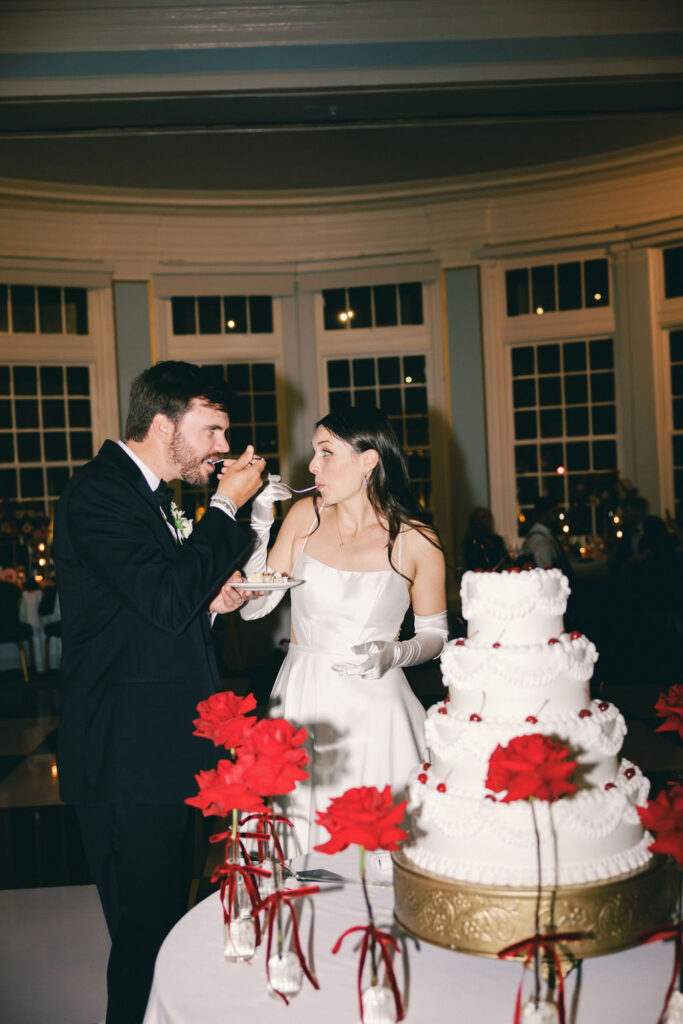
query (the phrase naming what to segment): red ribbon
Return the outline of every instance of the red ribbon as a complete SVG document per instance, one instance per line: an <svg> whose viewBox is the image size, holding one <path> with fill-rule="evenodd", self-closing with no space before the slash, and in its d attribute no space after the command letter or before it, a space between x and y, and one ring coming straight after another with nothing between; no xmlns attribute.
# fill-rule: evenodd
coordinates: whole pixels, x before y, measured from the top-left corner
<svg viewBox="0 0 683 1024"><path fill-rule="evenodd" d="M638 944L646 944L673 939L675 943L675 952L673 973L665 998L663 1009L656 1024L663 1024L669 1001L679 978L683 959L683 922L678 923L660 927L644 933L638 937Z"/></svg>
<svg viewBox="0 0 683 1024"><path fill-rule="evenodd" d="M339 938L331 951L335 955L339 950L345 937L350 934L358 931L363 932L357 984L360 1008L361 1024L364 1024L364 1019L362 997L362 975L370 941L374 941L379 947L385 966L385 970L395 1002L397 1023L404 1019L405 1013L398 984L395 975L390 949L397 953L402 952L393 936L376 928L373 923L363 926L355 926L346 930Z"/></svg>
<svg viewBox="0 0 683 1024"><path fill-rule="evenodd" d="M269 830L269 834L272 838L274 847L282 868L284 872L284 855L275 824L279 822L287 825L293 828L293 822L283 815L274 815L271 809L266 811L253 813L245 817L240 821L240 825L246 824L249 820L255 820L259 822L260 826ZM259 842L259 863L265 858L265 850ZM266 835L262 838L267 839L269 835Z"/></svg>
<svg viewBox="0 0 683 1024"><path fill-rule="evenodd" d="M320 891L318 886L312 885L296 889L278 890L259 902L258 911L266 909L267 937L266 960L266 972L269 984L275 993L282 998L287 1006L289 1002L286 996L271 984L269 964L271 952L274 923L277 917L279 907L283 905L289 909L292 923L292 942L294 950L304 973L315 989L320 989L317 980L308 967L300 941L296 911L290 900L314 894Z"/></svg>
<svg viewBox="0 0 683 1024"><path fill-rule="evenodd" d="M547 933L539 934L523 939L500 950L498 954L498 958L505 959L521 954L525 954L523 969L527 967L536 954L537 950L541 950L545 955L553 961L558 981L558 1000L557 1009L560 1024L566 1024L564 1000L564 982L561 964L558 954L555 948L555 943L577 941L585 936L579 932L565 932L563 933ZM521 1002L524 974L523 972L518 989L513 1024L521 1024Z"/></svg>
<svg viewBox="0 0 683 1024"><path fill-rule="evenodd" d="M229 925L232 920L232 910L237 883L237 875L241 876L251 905L256 933L256 945L260 944L260 925L258 915L259 905L259 898L254 876L258 875L268 877L271 873L250 864L238 864L227 861L225 863L215 868L211 878L212 884L220 880L220 899L223 907L224 923ZM226 907L226 889L227 891L227 910Z"/></svg>

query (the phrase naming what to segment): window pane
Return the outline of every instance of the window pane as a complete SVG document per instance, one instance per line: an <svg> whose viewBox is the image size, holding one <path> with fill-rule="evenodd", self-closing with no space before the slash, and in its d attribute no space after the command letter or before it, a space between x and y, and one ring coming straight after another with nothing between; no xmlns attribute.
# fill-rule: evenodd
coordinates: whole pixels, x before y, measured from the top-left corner
<svg viewBox="0 0 683 1024"><path fill-rule="evenodd" d="M38 413L38 404L36 400L22 400L15 401L15 406L16 424L18 428L36 428L39 426Z"/></svg>
<svg viewBox="0 0 683 1024"><path fill-rule="evenodd" d="M559 466L563 466L565 462L564 457L563 447L561 443L553 444L541 444L540 449L542 471L552 473L556 471Z"/></svg>
<svg viewBox="0 0 683 1024"><path fill-rule="evenodd" d="M226 296L223 301L224 303L224 316L226 333L235 334L247 334L247 313L246 298L243 296Z"/></svg>
<svg viewBox="0 0 683 1024"><path fill-rule="evenodd" d="M70 399L68 402L69 423L71 427L91 427L90 401L81 399Z"/></svg>
<svg viewBox="0 0 683 1024"><path fill-rule="evenodd" d="M363 407L372 407L376 406L376 397L374 387L373 389L355 390L353 401L354 406Z"/></svg>
<svg viewBox="0 0 683 1024"><path fill-rule="evenodd" d="M593 402L605 402L614 401L615 397L615 393L614 374L611 372L591 373L591 397Z"/></svg>
<svg viewBox="0 0 683 1024"><path fill-rule="evenodd" d="M407 445L420 445L429 443L429 434L428 419L424 416L419 418L413 418L405 420L406 440Z"/></svg>
<svg viewBox="0 0 683 1024"><path fill-rule="evenodd" d="M45 459L50 462L61 461L66 461L67 455L66 437L64 433L60 432L46 432L43 439L45 454Z"/></svg>
<svg viewBox="0 0 683 1024"><path fill-rule="evenodd" d="M339 391L332 391L329 395L329 401L330 411L337 412L351 406L351 395L350 391L344 390Z"/></svg>
<svg viewBox="0 0 683 1024"><path fill-rule="evenodd" d="M173 333L177 335L196 334L195 307L195 301L193 297L174 297L171 299L172 307L172 313Z"/></svg>
<svg viewBox="0 0 683 1024"><path fill-rule="evenodd" d="M515 408L520 408L532 406L536 405L536 388L534 379L518 379L513 381L513 403Z"/></svg>
<svg viewBox="0 0 683 1024"><path fill-rule="evenodd" d="M398 357L380 357L378 360L378 378L380 385L393 384L400 384L400 361Z"/></svg>
<svg viewBox="0 0 683 1024"><path fill-rule="evenodd" d="M517 497L519 505L530 505L534 503L538 496L538 480L536 476L530 477L518 477L517 482Z"/></svg>
<svg viewBox="0 0 683 1024"><path fill-rule="evenodd" d="M672 395L677 396L683 395L683 364L671 365L671 373Z"/></svg>
<svg viewBox="0 0 683 1024"><path fill-rule="evenodd" d="M275 391L275 372L273 363L254 363L252 366L252 387L255 392L271 391Z"/></svg>
<svg viewBox="0 0 683 1024"><path fill-rule="evenodd" d="M230 443L230 449L233 454L241 454L245 449L247 445L255 443L253 432L251 426L246 427L242 426L231 426L229 433Z"/></svg>
<svg viewBox="0 0 683 1024"><path fill-rule="evenodd" d="M533 439L537 436L536 417L536 412L517 412L514 414L515 430L515 438L518 440L524 440Z"/></svg>
<svg viewBox="0 0 683 1024"><path fill-rule="evenodd" d="M13 426L12 411L12 404L11 400L0 400L0 427L5 428L10 428Z"/></svg>
<svg viewBox="0 0 683 1024"><path fill-rule="evenodd" d="M7 432L7 433L0 433L0 462L14 462L14 439L12 433Z"/></svg>
<svg viewBox="0 0 683 1024"><path fill-rule="evenodd" d="M412 387L405 390L405 410L407 414L422 414L427 412L428 405L426 388L420 387Z"/></svg>
<svg viewBox="0 0 683 1024"><path fill-rule="evenodd" d="M670 298L683 296L683 246L663 250L665 285L665 297Z"/></svg>
<svg viewBox="0 0 683 1024"><path fill-rule="evenodd" d="M375 364L373 359L354 359L352 364L353 366L353 381L355 387L372 386L375 384Z"/></svg>
<svg viewBox="0 0 683 1024"><path fill-rule="evenodd" d="M407 356L403 358L403 365L404 379L406 383L426 383L426 377L425 356Z"/></svg>
<svg viewBox="0 0 683 1024"><path fill-rule="evenodd" d="M394 415L400 415L402 412L402 393L400 388L380 388L379 393L379 404L380 408L387 416Z"/></svg>
<svg viewBox="0 0 683 1024"><path fill-rule="evenodd" d="M0 287L0 331L5 332L9 331L9 315L8 292L7 285L2 284Z"/></svg>
<svg viewBox="0 0 683 1024"><path fill-rule="evenodd" d="M57 287L38 287L39 324L41 333L62 333L61 301L61 289Z"/></svg>
<svg viewBox="0 0 683 1024"><path fill-rule="evenodd" d="M581 371L586 369L586 347L585 342L569 342L562 345L563 350L564 370L567 373Z"/></svg>
<svg viewBox="0 0 683 1024"><path fill-rule="evenodd" d="M42 406L43 426L47 428L63 427L65 424L65 409L63 400L52 399L42 400Z"/></svg>
<svg viewBox="0 0 683 1024"><path fill-rule="evenodd" d="M62 394L64 389L63 380L63 368L60 366L40 366L40 381L41 391L43 395L55 395Z"/></svg>
<svg viewBox="0 0 683 1024"><path fill-rule="evenodd" d="M512 349L512 371L514 377L530 375L534 373L535 368L534 349L532 346L519 346Z"/></svg>
<svg viewBox="0 0 683 1024"><path fill-rule="evenodd" d="M197 303L199 326L199 334L221 334L221 306L220 299L216 297L203 296L197 298Z"/></svg>
<svg viewBox="0 0 683 1024"><path fill-rule="evenodd" d="M93 453L92 438L90 431L72 431L69 436L71 454L71 458L76 461L84 461L92 458Z"/></svg>
<svg viewBox="0 0 683 1024"><path fill-rule="evenodd" d="M87 290L82 288L65 288L64 292L66 332L81 335L86 335L88 331Z"/></svg>
<svg viewBox="0 0 683 1024"><path fill-rule="evenodd" d="M408 454L407 460L410 478L429 478L431 474L431 462L430 455L418 452L412 451Z"/></svg>
<svg viewBox="0 0 683 1024"><path fill-rule="evenodd" d="M604 259L588 260L584 262L584 282L586 302L586 307L591 308L609 305L608 261Z"/></svg>
<svg viewBox="0 0 683 1024"><path fill-rule="evenodd" d="M73 367L66 368L66 375L67 391L69 395L89 395L90 391L89 384L89 373L87 367Z"/></svg>
<svg viewBox="0 0 683 1024"><path fill-rule="evenodd" d="M0 394L7 395L10 393L10 367L6 365L0 365Z"/></svg>
<svg viewBox="0 0 683 1024"><path fill-rule="evenodd" d="M17 473L15 469L8 469L6 470L0 470L0 498L13 499L18 496Z"/></svg>
<svg viewBox="0 0 683 1024"><path fill-rule="evenodd" d="M423 324L423 307L422 284L418 282L416 283L409 283L399 284L398 288L399 292L400 317L402 325Z"/></svg>
<svg viewBox="0 0 683 1024"><path fill-rule="evenodd" d="M252 416L252 400L250 394L233 394L230 401L229 408L229 419L231 424L241 424L251 422Z"/></svg>
<svg viewBox="0 0 683 1024"><path fill-rule="evenodd" d="M563 505L565 500L564 489L564 477L556 474L542 477L542 489L544 494L548 497L556 504Z"/></svg>
<svg viewBox="0 0 683 1024"><path fill-rule="evenodd" d="M562 432L562 413L560 409L542 409L539 414L540 424L540 431L541 437L554 437L561 436Z"/></svg>
<svg viewBox="0 0 683 1024"><path fill-rule="evenodd" d="M568 442L566 446L567 458L567 469L570 471L581 471L590 469L590 459L589 446L587 442Z"/></svg>
<svg viewBox="0 0 683 1024"><path fill-rule="evenodd" d="M249 296L249 307L250 329L252 333L273 333L273 323L272 300L271 296Z"/></svg>
<svg viewBox="0 0 683 1024"><path fill-rule="evenodd" d="M35 366L13 366L13 383L15 395L28 395L35 396L37 393L37 371Z"/></svg>
<svg viewBox="0 0 683 1024"><path fill-rule="evenodd" d="M683 434L673 436L673 455L674 465L679 466L683 466Z"/></svg>
<svg viewBox="0 0 683 1024"><path fill-rule="evenodd" d="M276 424L257 424L255 430L255 442L257 453L266 453L278 450L278 429Z"/></svg>
<svg viewBox="0 0 683 1024"><path fill-rule="evenodd" d="M380 285L373 287L375 312L375 324L378 327L391 326L396 326L398 322L396 285Z"/></svg>
<svg viewBox="0 0 683 1024"><path fill-rule="evenodd" d="M346 294L345 289L330 289L328 290L323 290L324 316L324 326L325 330L335 330L344 329L346 323L340 319L341 314L346 314Z"/></svg>
<svg viewBox="0 0 683 1024"><path fill-rule="evenodd" d="M14 332L32 333L36 331L35 314L35 290L33 286L14 285L10 290L11 295L12 325Z"/></svg>
<svg viewBox="0 0 683 1024"><path fill-rule="evenodd" d="M673 410L674 428L678 430L683 430L683 398L678 398L673 400Z"/></svg>
<svg viewBox="0 0 683 1024"><path fill-rule="evenodd" d="M19 433L17 436L18 460L23 463L32 462L41 462L41 456L40 433Z"/></svg>
<svg viewBox="0 0 683 1024"><path fill-rule="evenodd" d="M566 434L569 436L584 436L589 433L588 412L588 408L579 406L565 409Z"/></svg>
<svg viewBox="0 0 683 1024"><path fill-rule="evenodd" d="M19 479L21 494L22 498L35 498L42 497L44 493L43 486L43 470L39 468L30 468L32 469L21 468L19 471Z"/></svg>
<svg viewBox="0 0 683 1024"><path fill-rule="evenodd" d="M537 350L538 374L558 373L560 369L560 346L556 344L540 345Z"/></svg>
<svg viewBox="0 0 683 1024"><path fill-rule="evenodd" d="M59 497L64 489L70 477L70 471L68 467L54 466L47 466L47 492L49 497Z"/></svg>
<svg viewBox="0 0 683 1024"><path fill-rule="evenodd" d="M586 403L588 399L587 382L587 377L584 373L565 376L564 381L565 402L570 405L575 404Z"/></svg>
<svg viewBox="0 0 683 1024"><path fill-rule="evenodd" d="M350 325L352 329L367 328L372 328L372 312L371 291L370 287L357 287L349 289L348 296L348 312L350 319Z"/></svg>
<svg viewBox="0 0 683 1024"><path fill-rule="evenodd" d="M581 286L581 266L579 261L567 263L557 265L559 309L564 310L580 309L582 305Z"/></svg>
<svg viewBox="0 0 683 1024"><path fill-rule="evenodd" d="M608 338L601 339L591 340L589 343L590 363L591 369L613 369L612 339Z"/></svg>
<svg viewBox="0 0 683 1024"><path fill-rule="evenodd" d="M538 383L539 391L539 404L543 406L552 405L559 405L561 402L561 378L558 376L552 377L540 378Z"/></svg>
<svg viewBox="0 0 683 1024"><path fill-rule="evenodd" d="M328 386L331 388L350 387L350 369L348 360L329 360L327 366Z"/></svg>
<svg viewBox="0 0 683 1024"><path fill-rule="evenodd" d="M555 298L554 266L544 266L532 267L531 271L532 287L532 307L535 312L541 309L545 312L554 311L556 307Z"/></svg>
<svg viewBox="0 0 683 1024"><path fill-rule="evenodd" d="M515 469L518 474L537 472L538 466L538 460L537 449L535 445L517 445L515 448Z"/></svg>
<svg viewBox="0 0 683 1024"><path fill-rule="evenodd" d="M268 393L259 393L255 399L256 405L255 404L257 418L264 422L271 421L275 422L277 419L277 414L276 395Z"/></svg>
<svg viewBox="0 0 683 1024"><path fill-rule="evenodd" d="M592 425L594 434L611 434L616 433L616 409L614 405L597 405L592 407Z"/></svg>
<svg viewBox="0 0 683 1024"><path fill-rule="evenodd" d="M683 329L679 329L671 331L669 336L670 348L670 357L672 362L683 362Z"/></svg>
<svg viewBox="0 0 683 1024"><path fill-rule="evenodd" d="M593 453L593 461L594 469L599 470L616 469L617 459L616 441L596 441L592 443Z"/></svg>
<svg viewBox="0 0 683 1024"><path fill-rule="evenodd" d="M513 270L506 271L506 285L507 315L511 317L528 314L530 309L529 275L526 267Z"/></svg>
<svg viewBox="0 0 683 1024"><path fill-rule="evenodd" d="M228 384L234 392L248 392L250 388L249 364L232 363L226 365L227 379Z"/></svg>

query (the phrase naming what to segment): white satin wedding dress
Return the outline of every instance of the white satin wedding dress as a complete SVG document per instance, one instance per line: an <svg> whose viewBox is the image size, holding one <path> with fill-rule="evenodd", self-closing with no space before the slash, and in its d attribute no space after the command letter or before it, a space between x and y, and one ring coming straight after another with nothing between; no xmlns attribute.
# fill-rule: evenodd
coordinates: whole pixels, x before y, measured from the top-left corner
<svg viewBox="0 0 683 1024"><path fill-rule="evenodd" d="M328 831L315 825L316 810L326 811L330 799L353 787L374 786L382 789L389 784L395 797L403 797L408 773L423 756L425 712L400 669L392 669L377 681L354 676L342 676L332 670L332 664L365 660L351 652L352 646L372 640L395 640L410 602L406 579L391 569L369 572L340 570L326 565L306 553L304 545L295 562L291 576L306 581L291 591L292 631L297 643L291 643L275 684L269 706L270 717L283 717L308 730L309 780L297 784L286 809L295 826L296 853L304 853L330 838ZM400 568L402 539L399 534L394 554Z"/></svg>

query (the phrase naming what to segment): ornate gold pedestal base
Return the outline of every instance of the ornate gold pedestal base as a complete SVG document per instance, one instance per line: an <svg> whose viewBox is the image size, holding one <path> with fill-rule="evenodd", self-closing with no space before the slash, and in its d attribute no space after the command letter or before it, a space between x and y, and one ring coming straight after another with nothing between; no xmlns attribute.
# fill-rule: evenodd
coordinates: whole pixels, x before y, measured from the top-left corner
<svg viewBox="0 0 683 1024"><path fill-rule="evenodd" d="M400 925L410 933L431 943L474 955L495 957L502 948L534 934L537 889L515 888L461 882L419 869L400 852L394 854L395 916ZM677 903L679 882L678 873L667 858L654 857L644 868L606 881L541 890L540 932L579 931L586 937L557 949L565 967L583 958L611 953L637 944L638 936L649 929L670 921Z"/></svg>

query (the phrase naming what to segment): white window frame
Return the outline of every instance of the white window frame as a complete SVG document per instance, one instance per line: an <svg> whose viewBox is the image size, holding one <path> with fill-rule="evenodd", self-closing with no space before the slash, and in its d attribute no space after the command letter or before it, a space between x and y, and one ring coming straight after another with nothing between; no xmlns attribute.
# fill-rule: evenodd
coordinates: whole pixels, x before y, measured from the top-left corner
<svg viewBox="0 0 683 1024"><path fill-rule="evenodd" d="M616 327L613 274L610 255L604 248L564 253L554 252L501 261L485 261L480 264L488 458L489 466L490 504L497 527L509 544L515 547L521 544L517 514L516 478L514 455L514 414L512 394L511 347L525 343L552 343L603 337L615 338ZM609 260L610 305L587 310L563 311L507 317L505 271L547 263L557 263L605 257ZM619 464L622 458L621 410L617 390L617 448ZM620 355L615 347L615 372Z"/></svg>

